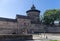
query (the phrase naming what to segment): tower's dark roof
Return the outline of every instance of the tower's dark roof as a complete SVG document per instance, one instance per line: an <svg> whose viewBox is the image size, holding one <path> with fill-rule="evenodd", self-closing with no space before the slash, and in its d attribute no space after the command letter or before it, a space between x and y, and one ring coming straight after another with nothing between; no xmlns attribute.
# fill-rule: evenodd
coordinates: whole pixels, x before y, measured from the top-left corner
<svg viewBox="0 0 60 41"><path fill-rule="evenodd" d="M40 11L36 9L34 5L32 5L31 9L27 11L26 12L26 13L31 12L39 12L40 14Z"/></svg>
<svg viewBox="0 0 60 41"><path fill-rule="evenodd" d="M31 19L27 16L19 15L16 15L17 18L27 19Z"/></svg>
<svg viewBox="0 0 60 41"><path fill-rule="evenodd" d="M31 10L36 10L35 5L34 7L34 3L31 8Z"/></svg>
<svg viewBox="0 0 60 41"><path fill-rule="evenodd" d="M4 18L0 17L0 21L5 21L9 22L7 21L12 22L16 22L16 19L14 19Z"/></svg>
<svg viewBox="0 0 60 41"><path fill-rule="evenodd" d="M39 12L40 14L40 11L38 10L30 10L26 11L26 13L31 12Z"/></svg>

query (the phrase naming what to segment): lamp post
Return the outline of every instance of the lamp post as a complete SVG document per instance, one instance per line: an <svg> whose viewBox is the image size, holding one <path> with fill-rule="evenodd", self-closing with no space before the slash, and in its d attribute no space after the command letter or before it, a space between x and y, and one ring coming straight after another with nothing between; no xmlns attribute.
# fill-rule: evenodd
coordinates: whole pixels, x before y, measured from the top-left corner
<svg viewBox="0 0 60 41"><path fill-rule="evenodd" d="M47 37L46 32L48 31L48 27L47 29L46 25L44 25L44 38L47 39L48 39L48 35Z"/></svg>
<svg viewBox="0 0 60 41"><path fill-rule="evenodd" d="M46 25L44 25L44 37L45 39L45 35Z"/></svg>

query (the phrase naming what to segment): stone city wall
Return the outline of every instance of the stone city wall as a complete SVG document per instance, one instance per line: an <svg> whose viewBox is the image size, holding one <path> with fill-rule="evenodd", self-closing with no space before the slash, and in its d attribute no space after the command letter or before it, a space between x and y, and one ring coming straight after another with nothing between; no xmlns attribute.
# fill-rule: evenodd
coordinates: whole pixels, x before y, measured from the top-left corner
<svg viewBox="0 0 60 41"><path fill-rule="evenodd" d="M15 30L17 29L17 23L5 21L0 21L0 34L12 34L14 31Z"/></svg>

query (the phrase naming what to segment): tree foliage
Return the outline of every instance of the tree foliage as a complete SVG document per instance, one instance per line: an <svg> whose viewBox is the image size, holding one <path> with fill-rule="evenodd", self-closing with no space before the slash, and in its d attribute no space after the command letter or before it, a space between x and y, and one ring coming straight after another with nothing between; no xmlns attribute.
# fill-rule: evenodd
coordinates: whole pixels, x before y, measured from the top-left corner
<svg viewBox="0 0 60 41"><path fill-rule="evenodd" d="M43 19L45 24L50 24L54 22L54 21L58 19L59 21L60 17L60 10L56 9L51 9L53 10L46 10L44 14L44 19Z"/></svg>

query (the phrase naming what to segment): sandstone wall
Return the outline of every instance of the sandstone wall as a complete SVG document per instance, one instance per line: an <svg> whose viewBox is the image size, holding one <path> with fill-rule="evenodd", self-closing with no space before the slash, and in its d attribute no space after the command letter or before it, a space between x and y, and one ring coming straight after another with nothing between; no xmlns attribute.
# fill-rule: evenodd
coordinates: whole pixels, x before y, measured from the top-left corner
<svg viewBox="0 0 60 41"><path fill-rule="evenodd" d="M4 21L0 21L0 34L11 34L16 31L17 27L17 23L16 22L12 22Z"/></svg>
<svg viewBox="0 0 60 41"><path fill-rule="evenodd" d="M48 32L60 32L60 27L48 27L47 31L48 29Z"/></svg>
<svg viewBox="0 0 60 41"><path fill-rule="evenodd" d="M27 30L29 27L31 23L29 19L17 19L18 23L17 21L18 25L18 33L22 33L25 28Z"/></svg>

